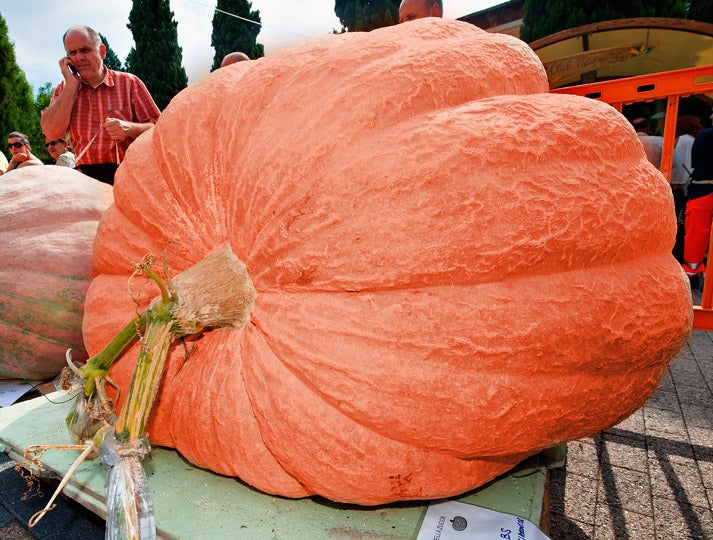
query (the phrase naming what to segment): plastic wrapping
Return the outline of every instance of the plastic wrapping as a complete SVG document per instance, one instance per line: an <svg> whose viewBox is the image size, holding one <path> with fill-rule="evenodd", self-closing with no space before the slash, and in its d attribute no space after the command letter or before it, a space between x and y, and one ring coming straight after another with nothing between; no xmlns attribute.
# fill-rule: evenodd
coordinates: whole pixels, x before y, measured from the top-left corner
<svg viewBox="0 0 713 540"><path fill-rule="evenodd" d="M152 501L145 472L140 461L150 452L150 445L145 437L132 442L122 443L117 441L112 430L106 430L103 440L101 458L104 465L109 469L107 477L107 501L106 540L152 540L156 538L156 532Z"/></svg>
<svg viewBox="0 0 713 540"><path fill-rule="evenodd" d="M89 401L81 393L75 398L74 406L67 416L65 421L71 438L74 444L81 444L88 440L91 440L101 426L92 415L93 408Z"/></svg>
<svg viewBox="0 0 713 540"><path fill-rule="evenodd" d="M84 382L78 374L72 370L64 368L61 373L54 381L55 387L59 390L77 394L73 407L65 418L66 425L73 444L81 445L94 439L99 430L114 423L115 414L112 408L112 401L106 398L101 385L101 392L97 392L88 398L84 396L83 386Z"/></svg>

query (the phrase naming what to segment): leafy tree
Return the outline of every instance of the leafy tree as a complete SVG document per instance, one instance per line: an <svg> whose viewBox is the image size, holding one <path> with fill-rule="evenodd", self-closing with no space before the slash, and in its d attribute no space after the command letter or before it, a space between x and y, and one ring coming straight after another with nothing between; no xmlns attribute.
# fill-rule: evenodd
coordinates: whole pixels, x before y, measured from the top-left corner
<svg viewBox="0 0 713 540"><path fill-rule="evenodd" d="M99 35L106 48L106 56L104 60L104 64L110 69L117 71L123 71L122 64L118 56L110 46L106 37L99 32Z"/></svg>
<svg viewBox="0 0 713 540"><path fill-rule="evenodd" d="M394 25L398 23L398 11L400 0L335 0L335 4L334 11L341 23L344 29L348 31L369 31L377 28Z"/></svg>
<svg viewBox="0 0 713 540"><path fill-rule="evenodd" d="M219 67L224 56L231 52L239 51L247 54L250 58L255 59L264 56L264 46L256 41L261 28L261 20L259 10L251 11L252 4L246 0L218 0L212 23L213 29L211 39L211 45L215 48L215 53L211 72ZM243 19L248 19L255 22L249 22Z"/></svg>
<svg viewBox="0 0 713 540"><path fill-rule="evenodd" d="M591 23L608 20L638 17L663 17L686 18L687 4L686 0L628 0L624 2L620 0L525 0L523 24L520 29L520 37L527 42L531 42L559 31Z"/></svg>
<svg viewBox="0 0 713 540"><path fill-rule="evenodd" d="M40 87L37 93L37 97L35 99L35 108L38 115L40 114L43 109L49 106L55 88L51 82L47 82L41 87Z"/></svg>
<svg viewBox="0 0 713 540"><path fill-rule="evenodd" d="M174 14L170 9L169 0L133 0L127 27L131 30L135 44L130 51L125 62L126 70L138 76L146 85L160 109L164 109L175 95L187 86L187 76L182 64L182 49L178 46L177 23L174 19Z"/></svg>
<svg viewBox="0 0 713 540"><path fill-rule="evenodd" d="M6 141L6 136L9 132L16 131L27 134L33 149L44 148L44 144L31 86L28 82L24 73L17 64L15 55L14 44L9 40L7 24L4 18L0 14L0 104L0 140Z"/></svg>
<svg viewBox="0 0 713 540"><path fill-rule="evenodd" d="M46 82L38 91L35 100L35 109L37 118L39 118L42 110L49 106L51 98L54 92L55 86L50 82ZM33 145L33 153L45 163L54 163L54 161L47 150L44 145L44 136L42 142L43 144L39 146Z"/></svg>
<svg viewBox="0 0 713 540"><path fill-rule="evenodd" d="M694 0L689 3L688 18L693 20L705 22L713 23L713 0Z"/></svg>

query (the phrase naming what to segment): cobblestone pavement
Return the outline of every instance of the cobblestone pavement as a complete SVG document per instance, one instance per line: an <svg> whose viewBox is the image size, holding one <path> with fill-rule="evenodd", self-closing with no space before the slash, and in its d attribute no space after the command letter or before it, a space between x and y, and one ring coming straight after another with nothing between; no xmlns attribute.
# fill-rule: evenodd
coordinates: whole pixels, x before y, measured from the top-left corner
<svg viewBox="0 0 713 540"><path fill-rule="evenodd" d="M695 331L686 346L670 365L659 389L643 408L618 425L594 436L568 444L566 466L551 471L550 498L550 535L553 540L646 540L713 539L713 332Z"/></svg>

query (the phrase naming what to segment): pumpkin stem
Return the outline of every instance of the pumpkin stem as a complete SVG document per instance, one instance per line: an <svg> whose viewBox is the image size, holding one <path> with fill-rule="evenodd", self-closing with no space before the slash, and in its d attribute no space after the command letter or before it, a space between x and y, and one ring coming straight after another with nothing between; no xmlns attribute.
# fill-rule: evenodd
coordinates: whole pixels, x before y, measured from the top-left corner
<svg viewBox="0 0 713 540"><path fill-rule="evenodd" d="M92 396L96 390L96 380L105 378L112 364L124 351L134 341L143 333L146 327L146 313L138 316L126 325L101 352L91 358L87 362L79 371L79 375L84 381L83 387L86 398ZM144 273L158 285L161 295L160 304L166 308L174 297L159 276L150 268L156 259L151 255L146 255L140 263L136 264L134 274ZM168 284L171 285L170 278Z"/></svg>
<svg viewBox="0 0 713 540"><path fill-rule="evenodd" d="M108 489L112 503L112 511L108 512L107 523L121 530L136 531L154 527L150 499L145 487L145 477L140 461L148 451L136 453L134 448L148 446L144 430L159 388L170 345L179 338L201 332L206 329L243 327L249 321L249 314L257 295L246 267L235 255L228 244L180 274L166 287L148 265L142 269L160 286L161 297L154 300L141 318L144 324L139 356L125 402L116 420L113 439L118 448L125 449L110 470Z"/></svg>
<svg viewBox="0 0 713 540"><path fill-rule="evenodd" d="M118 417L115 426L116 437L118 441L133 440L141 437L157 392L170 345L175 339L172 331L174 324L173 320L165 314L152 313L143 338L139 356L128 392L127 400Z"/></svg>
<svg viewBox="0 0 713 540"><path fill-rule="evenodd" d="M146 322L144 315L139 315L123 328L110 342L102 351L88 360L87 363L78 370L83 383L84 395L88 397L92 396L96 391L96 380L105 378L113 362L121 356L127 347L135 341L145 328Z"/></svg>
<svg viewBox="0 0 713 540"><path fill-rule="evenodd" d="M214 328L240 328L247 323L250 311L257 295L246 267L235 255L229 245L207 257L174 278L171 292L161 283L162 296L154 300L142 319L145 324L139 357L132 379L127 399L117 420L116 431L118 441L143 437L143 430L157 392L170 345L179 338ZM159 283L161 279L147 267L150 276Z"/></svg>
<svg viewBox="0 0 713 540"><path fill-rule="evenodd" d="M148 255L135 269L144 272L158 284L161 295L152 302L148 309L125 326L107 346L78 370L67 352L68 368L82 380L83 395L78 395L74 410L66 417L70 433L81 442L86 438L86 444L71 446L84 450L66 475L47 507L33 516L31 526L37 523L51 507L56 496L80 463L101 447L103 462L109 467L107 505L107 537L155 538L155 529L152 505L141 461L151 448L144 432L159 387L170 346L176 339L210 329L225 328L240 328L246 325L257 295L246 267L226 245L171 280L166 271L168 287L150 267L156 259ZM126 400L118 416L114 416L112 407L103 390L109 368L131 343L141 337L141 348ZM75 382L68 371L62 377L62 388L71 388Z"/></svg>
<svg viewBox="0 0 713 540"><path fill-rule="evenodd" d="M144 259L137 267L137 271L145 273L146 275L156 283L159 288L161 295L161 304L168 305L174 297L169 291L168 287L164 283L162 279L155 273L151 267L152 264L155 259L150 256Z"/></svg>

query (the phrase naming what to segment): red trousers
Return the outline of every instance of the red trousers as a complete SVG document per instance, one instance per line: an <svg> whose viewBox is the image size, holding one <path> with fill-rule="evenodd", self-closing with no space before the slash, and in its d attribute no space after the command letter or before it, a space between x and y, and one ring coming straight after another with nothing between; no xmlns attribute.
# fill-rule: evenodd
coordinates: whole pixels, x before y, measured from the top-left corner
<svg viewBox="0 0 713 540"><path fill-rule="evenodd" d="M685 220L684 260L689 263L698 263L702 262L707 252L713 218L713 193L708 195L689 200L686 207Z"/></svg>

